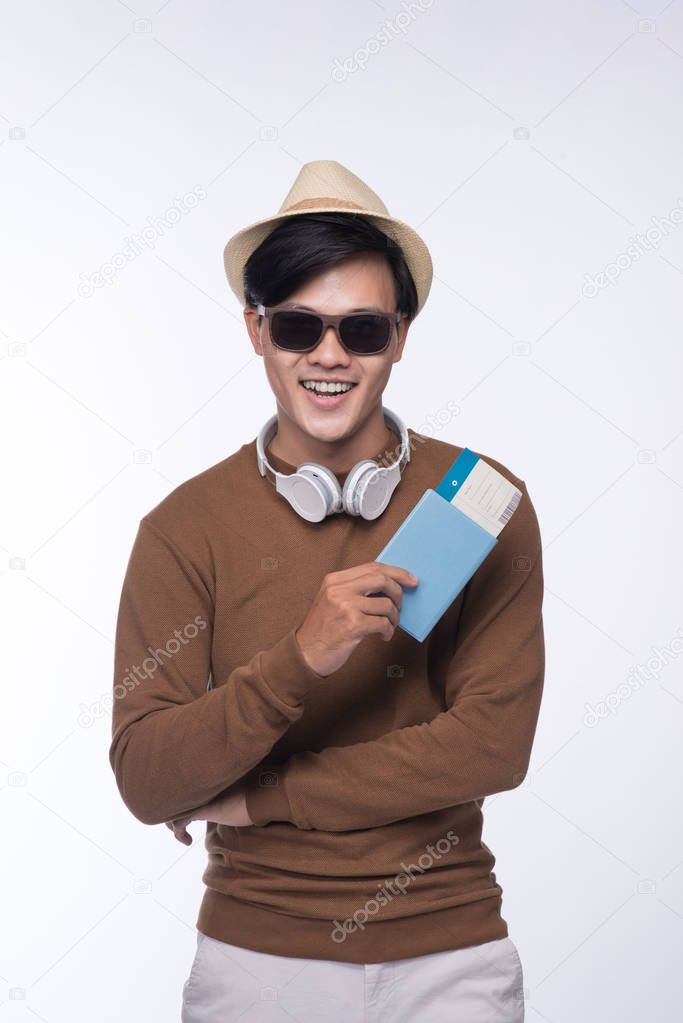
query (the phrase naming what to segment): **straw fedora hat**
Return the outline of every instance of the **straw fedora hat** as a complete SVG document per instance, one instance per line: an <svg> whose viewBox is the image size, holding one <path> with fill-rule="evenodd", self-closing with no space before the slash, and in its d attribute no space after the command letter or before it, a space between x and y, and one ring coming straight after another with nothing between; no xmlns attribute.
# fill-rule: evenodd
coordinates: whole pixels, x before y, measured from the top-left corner
<svg viewBox="0 0 683 1023"><path fill-rule="evenodd" d="M433 267L429 251L421 237L407 224L389 215L387 208L379 197L367 184L341 164L333 160L317 160L303 165L277 214L254 223L233 235L224 247L224 266L229 285L242 305L246 304L243 286L243 273L245 265L251 254L276 227L290 217L312 212L335 211L356 213L364 217L400 246L415 284L418 300L417 315L426 301L432 283Z"/></svg>

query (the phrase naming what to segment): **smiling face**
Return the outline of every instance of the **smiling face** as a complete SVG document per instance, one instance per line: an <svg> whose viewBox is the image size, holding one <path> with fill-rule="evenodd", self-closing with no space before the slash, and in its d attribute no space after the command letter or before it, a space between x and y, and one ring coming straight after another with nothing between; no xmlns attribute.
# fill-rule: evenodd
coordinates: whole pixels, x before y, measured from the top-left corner
<svg viewBox="0 0 683 1023"><path fill-rule="evenodd" d="M378 355L357 356L344 349L333 327L328 327L316 348L306 353L290 353L277 348L271 342L267 318L259 318L255 308L244 309L245 320L255 352L264 358L267 378L277 401L278 433L271 450L295 465L307 460L324 460L332 471L343 471L352 463L379 449L386 432L382 411L382 396L394 363L400 361L409 326L406 316L393 326L389 346ZM341 314L361 309L393 313L397 311L394 279L387 261L377 253L363 253L349 258L323 271L291 294L281 305L305 307L308 311ZM315 398L303 385L304 380L345 381L354 385L346 395L331 400Z"/></svg>

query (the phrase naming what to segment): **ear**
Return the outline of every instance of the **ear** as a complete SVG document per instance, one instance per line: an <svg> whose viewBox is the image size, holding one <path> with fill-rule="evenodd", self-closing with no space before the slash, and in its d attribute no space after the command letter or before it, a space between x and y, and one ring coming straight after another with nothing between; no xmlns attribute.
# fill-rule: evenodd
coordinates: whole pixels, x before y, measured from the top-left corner
<svg viewBox="0 0 683 1023"><path fill-rule="evenodd" d="M396 326L398 337L398 342L394 357L393 362L399 362L403 353L403 349L407 338L410 322L407 316L403 315Z"/></svg>
<svg viewBox="0 0 683 1023"><path fill-rule="evenodd" d="M259 315L255 306L245 306L243 313L249 336L255 352L258 356L263 356L263 348L261 338L261 327L264 319Z"/></svg>

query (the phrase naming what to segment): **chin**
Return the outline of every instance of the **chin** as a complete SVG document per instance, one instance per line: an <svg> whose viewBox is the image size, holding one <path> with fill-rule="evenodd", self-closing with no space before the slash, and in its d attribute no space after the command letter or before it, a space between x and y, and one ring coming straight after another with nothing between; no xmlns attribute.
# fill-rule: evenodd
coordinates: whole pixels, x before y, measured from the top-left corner
<svg viewBox="0 0 683 1023"><path fill-rule="evenodd" d="M298 402L295 408L295 414L291 417L300 430L316 440L332 442L346 438L353 433L354 427L361 417L358 408L318 409L310 406L309 399L303 394L303 402Z"/></svg>

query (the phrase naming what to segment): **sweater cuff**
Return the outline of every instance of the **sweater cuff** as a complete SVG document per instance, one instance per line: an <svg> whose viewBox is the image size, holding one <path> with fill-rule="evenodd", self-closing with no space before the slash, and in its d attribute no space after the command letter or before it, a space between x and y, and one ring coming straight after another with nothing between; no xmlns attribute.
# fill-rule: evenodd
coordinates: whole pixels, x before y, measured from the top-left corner
<svg viewBox="0 0 683 1023"><path fill-rule="evenodd" d="M293 823L292 812L285 786L286 764L261 765L246 777L244 785L247 812L254 826L263 826L272 821L289 821Z"/></svg>
<svg viewBox="0 0 683 1023"><path fill-rule="evenodd" d="M260 664L261 672L266 682L277 698L293 707L301 703L304 697L314 684L326 681L325 677L318 674L306 661L295 635L295 626L271 647L261 653Z"/></svg>

